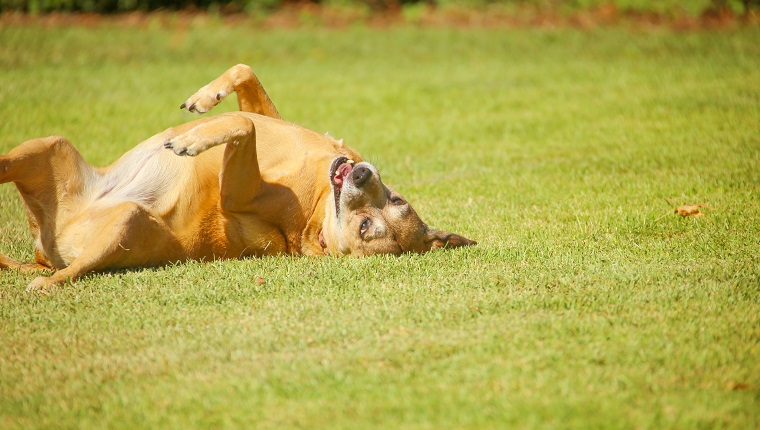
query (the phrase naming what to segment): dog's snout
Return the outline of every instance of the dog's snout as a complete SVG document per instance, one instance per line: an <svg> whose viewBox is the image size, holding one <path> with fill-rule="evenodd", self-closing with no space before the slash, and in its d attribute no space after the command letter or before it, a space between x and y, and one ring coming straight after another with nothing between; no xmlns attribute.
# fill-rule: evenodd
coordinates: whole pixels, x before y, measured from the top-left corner
<svg viewBox="0 0 760 430"><path fill-rule="evenodd" d="M363 186L368 180L372 176L372 172L369 168L362 166L357 166L352 172L352 179L354 184L359 187Z"/></svg>

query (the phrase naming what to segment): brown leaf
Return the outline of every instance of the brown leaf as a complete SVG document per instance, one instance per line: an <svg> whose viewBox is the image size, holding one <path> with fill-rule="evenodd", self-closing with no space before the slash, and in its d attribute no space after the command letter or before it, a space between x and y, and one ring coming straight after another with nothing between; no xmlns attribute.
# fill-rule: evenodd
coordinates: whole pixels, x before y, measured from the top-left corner
<svg viewBox="0 0 760 430"><path fill-rule="evenodd" d="M699 211L699 208L705 208L709 209L708 205L700 204L694 205L684 205L676 208L674 213L677 213L683 217L691 216L698 217L704 216L704 214Z"/></svg>
<svg viewBox="0 0 760 430"><path fill-rule="evenodd" d="M742 382L731 381L730 383L729 381L729 388L734 391L747 390L751 388L750 384Z"/></svg>
<svg viewBox="0 0 760 430"><path fill-rule="evenodd" d="M255 280L256 284L260 286L264 284L265 283L265 279L261 277L257 277Z"/></svg>

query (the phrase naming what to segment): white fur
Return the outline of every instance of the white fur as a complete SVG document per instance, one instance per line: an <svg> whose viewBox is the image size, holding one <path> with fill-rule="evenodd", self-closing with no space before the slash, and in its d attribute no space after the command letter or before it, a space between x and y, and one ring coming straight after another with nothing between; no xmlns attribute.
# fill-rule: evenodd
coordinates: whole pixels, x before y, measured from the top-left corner
<svg viewBox="0 0 760 430"><path fill-rule="evenodd" d="M175 166L181 159L174 157L167 157L161 152L166 150L160 145L139 146L126 154L106 173L102 176L90 193L93 199L92 203L107 205L112 204L118 204L125 201L132 201L146 207L151 207L158 197L167 193L171 187L171 181L178 181L181 170Z"/></svg>

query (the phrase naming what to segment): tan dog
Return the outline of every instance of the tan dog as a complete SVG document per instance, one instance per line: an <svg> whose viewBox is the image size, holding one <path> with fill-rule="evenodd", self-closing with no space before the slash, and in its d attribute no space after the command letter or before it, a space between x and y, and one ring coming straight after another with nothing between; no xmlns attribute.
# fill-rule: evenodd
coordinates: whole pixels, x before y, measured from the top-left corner
<svg viewBox="0 0 760 430"><path fill-rule="evenodd" d="M418 253L445 246L454 247L476 244L461 236L429 228L403 198L383 184L376 168L340 141L281 120L278 112L249 66L237 65L197 92L180 107L203 114L233 92L237 92L240 112L207 117L167 130L144 141L105 169L92 168L64 137L52 137L28 140L0 158L0 183L14 181L23 200L35 243L36 264L21 264L0 254L0 268L58 269L51 277L36 277L28 289L44 288L97 270L160 265L190 259L212 259L279 254L330 255L356 255Z"/></svg>

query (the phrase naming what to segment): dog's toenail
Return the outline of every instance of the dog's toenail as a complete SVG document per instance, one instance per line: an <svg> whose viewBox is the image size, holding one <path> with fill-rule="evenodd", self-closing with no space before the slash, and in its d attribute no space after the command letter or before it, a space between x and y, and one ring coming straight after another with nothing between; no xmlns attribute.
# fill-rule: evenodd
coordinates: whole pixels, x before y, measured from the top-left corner
<svg viewBox="0 0 760 430"><path fill-rule="evenodd" d="M172 148L173 146L173 142L169 141L168 141L163 144L164 148Z"/></svg>
<svg viewBox="0 0 760 430"><path fill-rule="evenodd" d="M194 111L195 109L195 103L194 103L187 109L190 111Z"/></svg>
<svg viewBox="0 0 760 430"><path fill-rule="evenodd" d="M221 95L221 93L217 93L216 98L217 100L221 100L222 93Z"/></svg>
<svg viewBox="0 0 760 430"><path fill-rule="evenodd" d="M180 107L180 109L184 109L186 107L186 103L182 103Z"/></svg>

